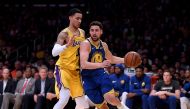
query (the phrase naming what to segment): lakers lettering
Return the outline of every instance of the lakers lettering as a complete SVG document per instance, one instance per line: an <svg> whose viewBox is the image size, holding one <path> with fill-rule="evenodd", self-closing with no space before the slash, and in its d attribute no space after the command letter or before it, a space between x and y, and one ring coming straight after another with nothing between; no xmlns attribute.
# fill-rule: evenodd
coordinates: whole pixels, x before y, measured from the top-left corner
<svg viewBox="0 0 190 109"><path fill-rule="evenodd" d="M74 41L73 46L73 47L79 45L80 45L81 41Z"/></svg>

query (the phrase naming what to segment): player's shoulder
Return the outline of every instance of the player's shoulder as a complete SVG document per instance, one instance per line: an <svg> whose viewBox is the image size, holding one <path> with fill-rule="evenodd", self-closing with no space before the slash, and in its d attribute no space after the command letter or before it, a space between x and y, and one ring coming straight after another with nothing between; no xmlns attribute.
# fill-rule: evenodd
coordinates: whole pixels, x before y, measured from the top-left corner
<svg viewBox="0 0 190 109"><path fill-rule="evenodd" d="M105 49L105 47L108 48L108 46L106 42L101 41L102 43L102 45Z"/></svg>
<svg viewBox="0 0 190 109"><path fill-rule="evenodd" d="M79 28L78 28L81 32L85 33L85 31L83 29Z"/></svg>
<svg viewBox="0 0 190 109"><path fill-rule="evenodd" d="M104 45L107 45L107 43L102 41L101 39L101 43Z"/></svg>
<svg viewBox="0 0 190 109"><path fill-rule="evenodd" d="M85 46L90 45L90 42L86 39L80 43L80 46Z"/></svg>
<svg viewBox="0 0 190 109"><path fill-rule="evenodd" d="M61 30L59 34L66 35L68 35L68 30L69 29L65 28Z"/></svg>
<svg viewBox="0 0 190 109"><path fill-rule="evenodd" d="M79 28L78 29L80 32L80 34L81 32L84 37L85 35L85 31L83 29Z"/></svg>

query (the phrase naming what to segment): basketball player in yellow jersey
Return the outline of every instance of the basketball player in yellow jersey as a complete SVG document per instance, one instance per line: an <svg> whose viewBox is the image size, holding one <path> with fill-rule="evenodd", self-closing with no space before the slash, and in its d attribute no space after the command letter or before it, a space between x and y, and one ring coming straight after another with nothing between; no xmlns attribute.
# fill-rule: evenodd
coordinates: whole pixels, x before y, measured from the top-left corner
<svg viewBox="0 0 190 109"><path fill-rule="evenodd" d="M52 55L54 56L58 56L59 54L59 58L56 63L55 70L55 77L56 81L55 88L56 94L59 99L59 100L55 105L53 109L63 109L66 105L67 104L70 97L71 96L74 100L75 98L76 105L75 109L88 109L88 105L85 99L81 81L80 76L79 62L78 64L79 60L78 51L80 42L84 41L85 39L85 34L83 30L79 28L81 23L82 17L82 12L78 9L74 8L76 9L72 9L69 13L69 22L70 20L69 26L60 32L58 36L57 41L54 46L52 51Z"/></svg>

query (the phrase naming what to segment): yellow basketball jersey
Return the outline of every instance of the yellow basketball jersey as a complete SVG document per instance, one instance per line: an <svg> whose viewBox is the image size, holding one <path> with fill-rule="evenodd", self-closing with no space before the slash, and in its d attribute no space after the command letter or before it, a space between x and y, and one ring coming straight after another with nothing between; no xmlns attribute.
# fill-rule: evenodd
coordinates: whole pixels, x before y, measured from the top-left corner
<svg viewBox="0 0 190 109"><path fill-rule="evenodd" d="M56 64L57 65L61 68L69 69L70 70L74 70L79 69L79 48L80 42L84 41L85 39L84 35L81 29L79 29L80 35L81 36L76 37L74 40L74 42L72 46L70 46L64 50L64 51L60 53L59 58ZM68 33L69 38L70 37L73 37L73 33L67 28L66 27L63 31Z"/></svg>

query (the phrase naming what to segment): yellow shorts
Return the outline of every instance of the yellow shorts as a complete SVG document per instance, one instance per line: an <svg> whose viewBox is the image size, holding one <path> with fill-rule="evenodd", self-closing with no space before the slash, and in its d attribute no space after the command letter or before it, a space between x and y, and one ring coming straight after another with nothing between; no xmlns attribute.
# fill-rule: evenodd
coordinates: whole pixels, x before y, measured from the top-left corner
<svg viewBox="0 0 190 109"><path fill-rule="evenodd" d="M54 73L55 79L56 80L55 83L55 92L58 98L59 98L59 92L61 88L61 87L68 88L70 91L71 97L74 98L79 97L84 95L84 91L82 86L82 82L80 76L80 70L76 70L62 69L60 67L56 66Z"/></svg>

